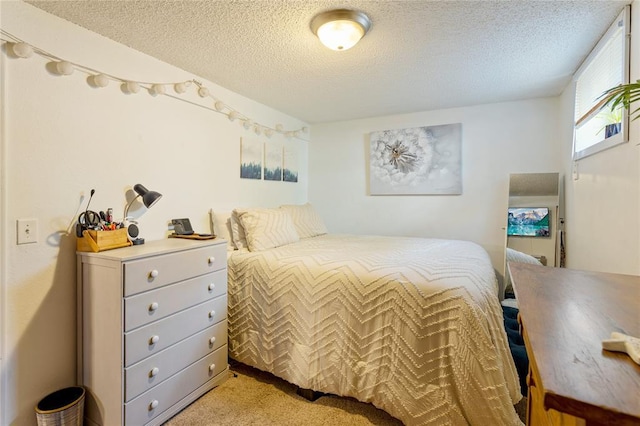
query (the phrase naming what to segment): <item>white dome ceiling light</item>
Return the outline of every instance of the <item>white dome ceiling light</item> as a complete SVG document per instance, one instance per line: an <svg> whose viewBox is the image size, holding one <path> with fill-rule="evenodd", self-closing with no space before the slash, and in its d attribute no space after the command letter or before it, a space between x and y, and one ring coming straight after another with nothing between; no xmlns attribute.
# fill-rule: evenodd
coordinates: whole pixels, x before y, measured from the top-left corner
<svg viewBox="0 0 640 426"><path fill-rule="evenodd" d="M364 13L356 11L343 9L338 9L325 12L319 14L312 19L310 26L312 31L326 47L337 51L346 50L354 46L367 33L371 26L371 20Z"/></svg>

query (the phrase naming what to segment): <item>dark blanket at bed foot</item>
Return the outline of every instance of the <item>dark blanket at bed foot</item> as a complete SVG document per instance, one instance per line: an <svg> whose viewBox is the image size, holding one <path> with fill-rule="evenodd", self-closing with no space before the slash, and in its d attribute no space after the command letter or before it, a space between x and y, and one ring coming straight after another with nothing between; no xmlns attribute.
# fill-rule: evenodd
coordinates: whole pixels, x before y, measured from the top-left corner
<svg viewBox="0 0 640 426"><path fill-rule="evenodd" d="M507 334L510 350L515 363L519 378L522 396L527 396L527 389L526 378L529 366L529 362L523 339L520 333L517 317L519 309L507 306L502 306L505 329Z"/></svg>

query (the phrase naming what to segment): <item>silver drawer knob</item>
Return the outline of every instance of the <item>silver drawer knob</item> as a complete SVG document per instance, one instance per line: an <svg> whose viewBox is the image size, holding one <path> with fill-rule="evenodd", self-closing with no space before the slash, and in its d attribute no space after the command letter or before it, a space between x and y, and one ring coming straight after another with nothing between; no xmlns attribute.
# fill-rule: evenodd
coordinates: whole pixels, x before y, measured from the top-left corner
<svg viewBox="0 0 640 426"><path fill-rule="evenodd" d="M215 258L214 256L210 256L208 259L208 263L211 264L213 264L215 262Z"/></svg>
<svg viewBox="0 0 640 426"><path fill-rule="evenodd" d="M211 364L209 367L209 371L212 372L215 370L215 364Z"/></svg>
<svg viewBox="0 0 640 426"><path fill-rule="evenodd" d="M159 305L158 304L157 302L153 302L153 303L149 305L149 311L153 312L153 311L157 310Z"/></svg>
<svg viewBox="0 0 640 426"><path fill-rule="evenodd" d="M159 274L158 270L155 269L149 272L149 277L152 278L156 278Z"/></svg>
<svg viewBox="0 0 640 426"><path fill-rule="evenodd" d="M152 377L156 376L159 372L159 368L155 367L151 370L150 369L149 376Z"/></svg>
<svg viewBox="0 0 640 426"><path fill-rule="evenodd" d="M214 336L215 337L211 337L209 340L210 345L213 345L215 343L216 337Z"/></svg>
<svg viewBox="0 0 640 426"><path fill-rule="evenodd" d="M153 410L154 409L158 406L159 403L158 400L153 400L149 405L149 411Z"/></svg>
<svg viewBox="0 0 640 426"><path fill-rule="evenodd" d="M213 318L214 317L216 312L214 311L216 310L213 310L209 312L209 318Z"/></svg>
<svg viewBox="0 0 640 426"><path fill-rule="evenodd" d="M149 341L151 343L149 344L154 344L158 342L159 340L159 336L157 335L155 335L151 337Z"/></svg>
<svg viewBox="0 0 640 426"><path fill-rule="evenodd" d="M208 287L208 290L211 291L215 288L215 283L210 283Z"/></svg>

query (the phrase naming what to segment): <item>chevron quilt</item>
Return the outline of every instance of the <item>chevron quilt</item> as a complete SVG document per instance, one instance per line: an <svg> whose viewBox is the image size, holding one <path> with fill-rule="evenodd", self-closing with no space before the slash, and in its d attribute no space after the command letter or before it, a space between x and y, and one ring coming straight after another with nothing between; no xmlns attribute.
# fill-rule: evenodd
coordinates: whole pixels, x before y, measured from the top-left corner
<svg viewBox="0 0 640 426"><path fill-rule="evenodd" d="M522 425L513 406L521 397L517 374L504 329L495 273L485 249L472 242L448 240L326 234L260 252L236 251L229 255L229 345L231 358L282 378L302 388L354 398L377 406L408 425Z"/></svg>

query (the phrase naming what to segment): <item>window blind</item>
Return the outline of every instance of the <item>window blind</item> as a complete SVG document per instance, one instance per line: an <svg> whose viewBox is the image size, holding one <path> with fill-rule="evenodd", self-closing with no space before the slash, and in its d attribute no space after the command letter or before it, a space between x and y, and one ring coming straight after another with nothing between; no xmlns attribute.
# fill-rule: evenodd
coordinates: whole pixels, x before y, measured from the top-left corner
<svg viewBox="0 0 640 426"><path fill-rule="evenodd" d="M621 109L613 112L607 107L603 108L605 100L600 97L606 90L621 84L628 82L629 32L629 6L627 6L613 23L575 74L574 147L574 158L578 159L626 141L626 124L627 120L626 112ZM622 123L613 129L607 125Z"/></svg>

